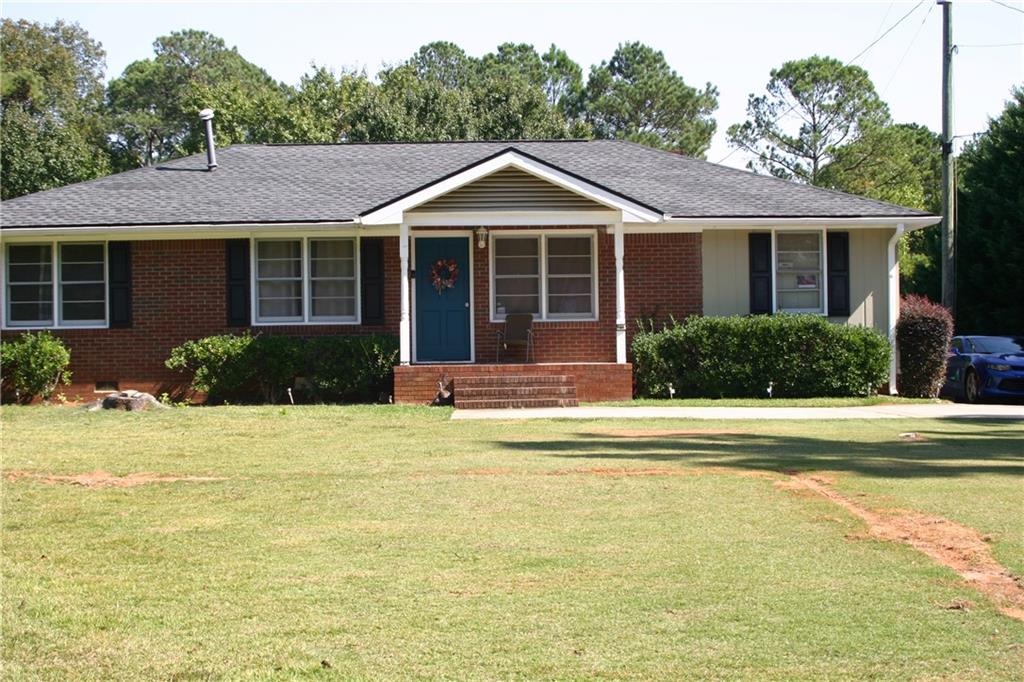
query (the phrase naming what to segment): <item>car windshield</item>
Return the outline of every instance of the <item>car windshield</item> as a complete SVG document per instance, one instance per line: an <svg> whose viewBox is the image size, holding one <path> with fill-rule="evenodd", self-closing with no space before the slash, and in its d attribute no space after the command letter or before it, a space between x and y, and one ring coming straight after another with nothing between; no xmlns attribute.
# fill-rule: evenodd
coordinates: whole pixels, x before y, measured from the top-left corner
<svg viewBox="0 0 1024 682"><path fill-rule="evenodd" d="M1024 353L1024 337L975 337L972 341L977 352L996 354L1020 354Z"/></svg>

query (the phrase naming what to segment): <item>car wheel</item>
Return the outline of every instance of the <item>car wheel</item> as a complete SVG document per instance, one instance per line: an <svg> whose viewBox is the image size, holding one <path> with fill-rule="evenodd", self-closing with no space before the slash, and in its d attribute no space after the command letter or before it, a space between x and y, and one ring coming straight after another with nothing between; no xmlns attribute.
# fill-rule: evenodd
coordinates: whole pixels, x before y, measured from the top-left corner
<svg viewBox="0 0 1024 682"><path fill-rule="evenodd" d="M972 404L979 402L981 392L980 381L977 372L972 369L968 369L965 374L963 385L963 401Z"/></svg>

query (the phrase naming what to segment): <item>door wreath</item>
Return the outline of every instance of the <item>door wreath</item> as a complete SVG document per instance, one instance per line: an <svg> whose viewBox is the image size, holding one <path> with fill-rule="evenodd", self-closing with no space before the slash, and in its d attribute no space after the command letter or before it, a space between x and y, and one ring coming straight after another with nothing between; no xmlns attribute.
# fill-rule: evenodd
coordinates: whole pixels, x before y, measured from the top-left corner
<svg viewBox="0 0 1024 682"><path fill-rule="evenodd" d="M453 289L458 279L459 272L457 262L453 259L439 259L433 265L431 269L431 278L433 287L437 290L439 296L446 289Z"/></svg>

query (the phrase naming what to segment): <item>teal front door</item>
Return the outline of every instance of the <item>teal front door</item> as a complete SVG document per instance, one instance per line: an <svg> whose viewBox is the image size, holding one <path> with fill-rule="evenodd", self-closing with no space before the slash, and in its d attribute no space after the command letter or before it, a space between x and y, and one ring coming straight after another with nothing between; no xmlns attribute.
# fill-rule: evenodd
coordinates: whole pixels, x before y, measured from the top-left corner
<svg viewBox="0 0 1024 682"><path fill-rule="evenodd" d="M464 237L416 237L415 242L415 325L417 362L454 362L471 360L470 325L470 294L469 239Z"/></svg>

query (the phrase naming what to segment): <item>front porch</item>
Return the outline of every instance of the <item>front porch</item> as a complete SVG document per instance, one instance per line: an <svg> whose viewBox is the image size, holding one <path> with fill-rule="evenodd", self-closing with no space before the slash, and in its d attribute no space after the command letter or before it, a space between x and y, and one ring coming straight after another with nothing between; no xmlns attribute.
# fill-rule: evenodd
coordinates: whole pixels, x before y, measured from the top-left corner
<svg viewBox="0 0 1024 682"><path fill-rule="evenodd" d="M511 403L503 406L545 406L530 402L543 399L567 401L571 398L581 402L593 402L632 399L632 365L628 363L598 362L580 362L576 363L456 364L416 364L396 366L394 374L394 397L396 403L411 404L428 404L434 400L441 386L452 392L458 408L460 381L465 393L467 387L493 389L485 392L474 391L473 399ZM495 407L499 405L481 404L462 405L470 407Z"/></svg>

